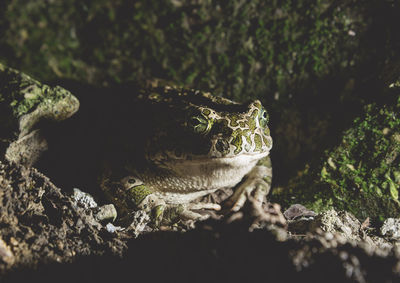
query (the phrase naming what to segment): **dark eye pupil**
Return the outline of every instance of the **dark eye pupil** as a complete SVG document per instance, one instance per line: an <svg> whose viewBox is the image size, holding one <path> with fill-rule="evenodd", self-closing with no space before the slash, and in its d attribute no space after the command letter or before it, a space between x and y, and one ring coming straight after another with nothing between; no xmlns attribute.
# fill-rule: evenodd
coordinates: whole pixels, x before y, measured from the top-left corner
<svg viewBox="0 0 400 283"><path fill-rule="evenodd" d="M131 177L128 181L128 183L133 184L137 181L136 180L132 178Z"/></svg>
<svg viewBox="0 0 400 283"><path fill-rule="evenodd" d="M267 118L267 114L265 110L263 113L263 118L266 119Z"/></svg>

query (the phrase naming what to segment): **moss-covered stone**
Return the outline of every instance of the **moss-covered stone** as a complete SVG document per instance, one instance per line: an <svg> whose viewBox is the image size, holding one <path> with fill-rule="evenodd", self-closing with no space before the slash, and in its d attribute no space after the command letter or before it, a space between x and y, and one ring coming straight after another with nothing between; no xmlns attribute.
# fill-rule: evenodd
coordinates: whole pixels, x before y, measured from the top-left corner
<svg viewBox="0 0 400 283"><path fill-rule="evenodd" d="M11 161L20 162L29 164L34 155L37 156L41 150L45 148L44 142L37 131L38 126L40 122L49 121L61 121L66 119L73 115L79 108L79 101L68 91L58 86L52 87L41 83L33 79L27 75L11 68L9 68L0 63L0 153L2 156L8 147L6 158Z"/></svg>
<svg viewBox="0 0 400 283"><path fill-rule="evenodd" d="M400 187L400 89L395 87L386 96L389 101L386 105L370 104L365 107L365 114L355 120L352 127L345 132L339 145L326 153L325 158L322 163L313 170L308 167L289 183L288 190L278 189L274 192L273 198L287 205L294 203L300 203L318 212L334 207L338 209L345 209L363 220L369 217L373 219L382 221L388 217L399 217L400 213L399 191Z"/></svg>

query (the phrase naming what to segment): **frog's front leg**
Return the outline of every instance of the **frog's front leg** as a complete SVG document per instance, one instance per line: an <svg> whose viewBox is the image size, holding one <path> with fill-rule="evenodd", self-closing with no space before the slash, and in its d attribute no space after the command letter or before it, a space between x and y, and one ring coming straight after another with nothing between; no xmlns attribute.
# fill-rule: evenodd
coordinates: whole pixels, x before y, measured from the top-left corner
<svg viewBox="0 0 400 283"><path fill-rule="evenodd" d="M206 220L211 215L198 213L197 211L202 210L219 210L221 209L220 205L212 203L195 203L175 204L171 204L165 203L162 199L157 197L154 193L146 197L137 207L138 209L143 210L148 213L151 217L152 221L156 227L162 225L160 224L169 225L175 223L181 220L188 221L186 220L191 220L195 221L200 220Z"/></svg>
<svg viewBox="0 0 400 283"><path fill-rule="evenodd" d="M229 198L227 202L227 206L230 207L230 210L235 212L241 209L245 203L249 198L252 198L254 205L261 206L264 201L266 201L266 197L270 191L272 178L272 170L271 161L269 156L268 156L258 161L257 165L246 175L241 183L236 187L233 195Z"/></svg>
<svg viewBox="0 0 400 283"><path fill-rule="evenodd" d="M128 182L123 181L126 185L130 184L128 191L129 198L136 208L136 209L145 211L150 217L153 223L156 227L162 224L167 225L175 223L181 220L204 220L210 217L208 214L201 214L196 211L205 209L212 210L220 210L221 208L219 204L209 203L203 203L199 202L195 203L171 204L167 203L160 197L149 189L140 181L136 178L127 178Z"/></svg>

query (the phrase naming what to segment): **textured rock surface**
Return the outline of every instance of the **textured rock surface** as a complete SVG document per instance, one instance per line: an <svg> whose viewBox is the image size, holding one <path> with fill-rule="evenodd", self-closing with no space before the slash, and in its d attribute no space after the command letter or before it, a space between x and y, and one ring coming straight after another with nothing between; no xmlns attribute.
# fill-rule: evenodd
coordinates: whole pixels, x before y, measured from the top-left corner
<svg viewBox="0 0 400 283"><path fill-rule="evenodd" d="M381 228L380 227L380 231L382 235L391 239L398 240L400 239L400 219L396 218L389 218L385 220Z"/></svg>
<svg viewBox="0 0 400 283"><path fill-rule="evenodd" d="M170 232L158 232L143 234L136 240L133 233L122 231L109 232L99 224L88 210L76 206L71 198L64 194L45 177L34 169L29 169L0 162L0 198L1 202L0 235L0 277L3 282L20 282L24 280L46 282L87 282L88 278L101 282L126 279L130 275L137 279L146 278L151 281L173 279L177 282L187 282L189 277L193 282L218 281L241 282L245 279L254 282L269 280L284 282L288 280L336 282L397 282L400 278L400 253L396 245L382 241L382 245L372 244L368 237L360 238L362 231L367 232L358 221L347 214L333 212L315 217L314 224L307 234L292 234L289 238L284 229L267 223L261 228L249 233L249 217L239 218L232 221L214 220L198 223L197 228L186 233ZM351 239L350 234L359 236Z"/></svg>
<svg viewBox="0 0 400 283"><path fill-rule="evenodd" d="M320 217L330 221L315 222L321 227L305 234L292 234L289 238L285 229L266 223L262 229L255 229L249 233L249 219L245 217L228 222L221 220L209 220L198 224L196 229L184 233L174 232L158 232L143 234L136 240L133 234L123 231L115 231L111 233L101 226L87 210L75 206L71 198L64 194L45 177L34 169L28 170L18 166L0 163L0 198L2 205L0 223L0 278L2 282L20 282L25 279L34 282L88 282L88 280L100 282L118 281L133 277L137 280L145 279L151 281L172 279L176 282L185 282L189 279L193 282L242 282L246 280L253 282L263 282L270 280L277 282L299 281L350 282L397 282L400 278L400 252L395 245L388 245L384 248L361 239L355 241L342 235L348 224L355 226L345 219L350 216L338 218L339 214L334 212ZM324 231L324 227L329 227L328 231Z"/></svg>
<svg viewBox="0 0 400 283"><path fill-rule="evenodd" d="M52 262L64 263L72 261L82 255L101 255L108 254L121 255L126 248L125 244L113 236L102 227L88 211L74 205L72 199L51 183L49 179L34 169L27 169L23 167L0 162L0 218L0 273L3 274L12 269L27 267L34 268L41 264Z"/></svg>

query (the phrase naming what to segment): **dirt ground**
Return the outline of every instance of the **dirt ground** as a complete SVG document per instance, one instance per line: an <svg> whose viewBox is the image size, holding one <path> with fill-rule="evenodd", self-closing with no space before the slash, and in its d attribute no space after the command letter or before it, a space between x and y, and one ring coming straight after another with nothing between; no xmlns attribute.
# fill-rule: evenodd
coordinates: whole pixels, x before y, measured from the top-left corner
<svg viewBox="0 0 400 283"><path fill-rule="evenodd" d="M109 282L113 280L132 280L188 282L287 282L294 280L301 282L393 282L399 281L400 267L399 248L393 247L384 249L361 242L349 241L338 235L318 230L313 234L295 235L288 233L284 226L268 223L268 217L264 217L264 225L250 232L249 227L251 223L247 217L239 217L236 221L218 220L213 219L197 224L195 229L186 232L160 231L142 234L137 238L125 231L109 232L101 223L97 222L91 212L76 205L69 195L65 194L46 177L35 169L29 169L6 163L0 163L0 199L1 203L0 232L0 262L1 282L88 282Z"/></svg>

